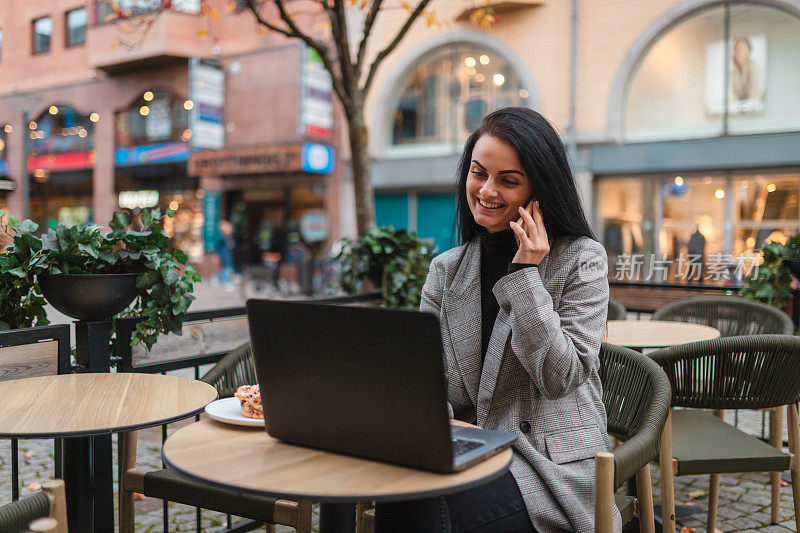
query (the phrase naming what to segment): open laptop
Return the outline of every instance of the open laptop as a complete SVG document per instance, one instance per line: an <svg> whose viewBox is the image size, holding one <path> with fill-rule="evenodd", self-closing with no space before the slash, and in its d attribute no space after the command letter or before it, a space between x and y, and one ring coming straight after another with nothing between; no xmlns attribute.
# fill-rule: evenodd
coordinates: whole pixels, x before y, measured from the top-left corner
<svg viewBox="0 0 800 533"><path fill-rule="evenodd" d="M440 326L437 316L421 312L269 300L247 300L247 310L256 369L261 391L266 429L271 436L291 443L423 469L447 473L462 470L507 448L517 437L512 433L451 426L448 418Z"/></svg>

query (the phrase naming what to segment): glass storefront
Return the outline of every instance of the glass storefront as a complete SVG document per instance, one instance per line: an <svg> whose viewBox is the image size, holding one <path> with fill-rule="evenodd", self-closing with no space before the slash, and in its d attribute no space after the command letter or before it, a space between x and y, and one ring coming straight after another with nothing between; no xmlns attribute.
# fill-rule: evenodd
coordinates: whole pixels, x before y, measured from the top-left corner
<svg viewBox="0 0 800 533"><path fill-rule="evenodd" d="M656 42L645 55L630 83L625 111L625 140L631 142L710 137L731 134L747 134L797 130L800 125L800 63L795 59L800 46L800 19L776 8L744 3L731 3L706 10L678 24Z"/></svg>
<svg viewBox="0 0 800 533"><path fill-rule="evenodd" d="M750 261L763 244L772 240L783 241L800 231L800 168L783 170L695 173L676 175L655 174L651 175L598 177L595 182L595 225L607 251L612 269L636 254L641 255L642 265L635 278L641 281L685 281L686 270L679 267L695 258L706 269L711 260L733 262L744 256ZM665 261L668 266L668 279L645 279L649 268L648 261ZM703 269L704 282L709 282Z"/></svg>
<svg viewBox="0 0 800 533"><path fill-rule="evenodd" d="M117 168L115 180L118 204L117 208L127 210L133 217L143 208L159 207L164 213L168 207L176 211L175 217L164 219L164 232L171 238L174 246L183 250L196 265L203 260L202 230L203 226L202 191L198 190L197 179L186 177L186 165L181 163L132 166Z"/></svg>

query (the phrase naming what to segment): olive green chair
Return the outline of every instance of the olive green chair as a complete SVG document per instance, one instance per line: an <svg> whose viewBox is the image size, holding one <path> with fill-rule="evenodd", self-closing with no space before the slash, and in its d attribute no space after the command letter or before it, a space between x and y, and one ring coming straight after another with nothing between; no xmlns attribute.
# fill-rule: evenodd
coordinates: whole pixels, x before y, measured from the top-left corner
<svg viewBox="0 0 800 533"><path fill-rule="evenodd" d="M800 444L800 429L796 404L800 399L800 337L770 334L728 337L680 345L647 354L665 370L671 384L673 409L665 427L660 457L662 477L661 486L664 531L675 531L673 475L711 474L707 530L715 531L720 477L722 473L791 471L796 528L800 531L800 465L790 454L797 456ZM770 418L771 445L726 423L721 418L724 409L774 409ZM790 455L782 451L780 408L784 406L787 411ZM772 482L772 521L777 523L780 485L777 475Z"/></svg>
<svg viewBox="0 0 800 533"><path fill-rule="evenodd" d="M676 321L699 324L710 326L719 330L722 337L762 334L774 334L793 335L794 328L791 318L784 312L772 306L738 297L726 298L697 298L679 301L664 306L655 311L652 320Z"/></svg>
<svg viewBox="0 0 800 533"><path fill-rule="evenodd" d="M120 501L120 533L134 533L134 493L220 512L273 524L289 525L301 533L311 532L311 502L296 502L287 500L243 495L188 480L165 469L149 472L140 471L135 468L136 454L136 432L122 434ZM250 343L246 343L222 358L201 380L216 387L220 398L231 397L239 385L257 383L252 352Z"/></svg>
<svg viewBox="0 0 800 533"><path fill-rule="evenodd" d="M607 318L607 320L625 320L627 317L627 311L624 305L618 302L613 300L609 300Z"/></svg>
<svg viewBox="0 0 800 533"><path fill-rule="evenodd" d="M4 533L37 532L67 533L67 521L64 482L59 479L48 481L42 484L42 491L26 496L8 504L0 506L0 530Z"/></svg>
<svg viewBox="0 0 800 533"><path fill-rule="evenodd" d="M601 366L599 371L603 387L603 401L607 414L608 432L623 442L610 453L600 452L596 457L595 532L600 533L609 533L613 531L612 517L613 505L619 508L624 525L635 517L639 518L641 531L651 533L655 530L651 481L649 463L658 457L662 431L669 412L671 394L669 381L662 369L647 356L630 349L603 342L600 353ZM635 498L614 493L629 479L636 476L638 496L638 506Z"/></svg>

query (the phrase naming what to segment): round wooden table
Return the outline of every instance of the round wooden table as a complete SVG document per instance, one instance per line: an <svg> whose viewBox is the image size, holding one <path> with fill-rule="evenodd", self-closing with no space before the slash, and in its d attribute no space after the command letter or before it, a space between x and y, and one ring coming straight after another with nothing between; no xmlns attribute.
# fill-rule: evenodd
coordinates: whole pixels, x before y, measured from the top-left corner
<svg viewBox="0 0 800 533"><path fill-rule="evenodd" d="M416 499L446 494L480 485L502 475L511 463L512 451L508 449L462 472L451 474L435 473L293 445L270 437L263 428L249 428L224 424L213 420L203 420L180 429L166 439L162 452L165 465L177 473L193 480L238 492L299 500L333 503L350 503L360 501L392 501Z"/></svg>
<svg viewBox="0 0 800 533"><path fill-rule="evenodd" d="M669 321L612 320L607 322L604 342L636 349L657 348L662 348L691 342L714 339L720 336L720 332L715 328L703 325Z"/></svg>
<svg viewBox="0 0 800 533"><path fill-rule="evenodd" d="M107 374L72 374L30 378L0 382L0 437L19 438L67 438L64 443L64 464L69 527L69 531L113 531L113 487L97 487L95 474L99 463L110 469L112 459L93 457L91 436L106 435L160 425L196 414L217 397L216 389L211 385L191 379L157 374L111 373Z"/></svg>

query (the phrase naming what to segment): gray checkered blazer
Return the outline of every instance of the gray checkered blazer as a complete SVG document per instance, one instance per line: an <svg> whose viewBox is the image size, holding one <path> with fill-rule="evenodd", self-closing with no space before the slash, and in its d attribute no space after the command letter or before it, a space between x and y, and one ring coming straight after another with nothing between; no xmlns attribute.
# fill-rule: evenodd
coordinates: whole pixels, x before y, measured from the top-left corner
<svg viewBox="0 0 800 533"><path fill-rule="evenodd" d="M594 453L610 450L599 372L599 347L604 333L609 291L606 275L580 269L580 261L590 257L606 259L605 249L594 240L584 237L573 240L556 239L538 268L527 268L502 277L492 289L500 305L484 363L481 354L480 244L475 241L448 251L433 259L423 290L421 308L440 317L448 382L448 397L456 418L486 428L516 433L519 437L515 444L511 470L523 496L532 524L541 533L568 531L591 532L594 528ZM620 530L619 513L615 511L615 529Z"/></svg>

